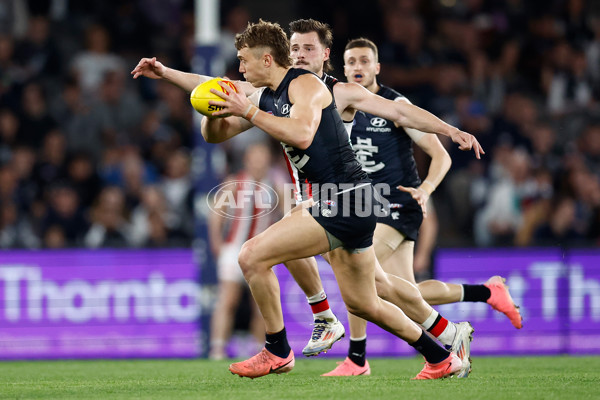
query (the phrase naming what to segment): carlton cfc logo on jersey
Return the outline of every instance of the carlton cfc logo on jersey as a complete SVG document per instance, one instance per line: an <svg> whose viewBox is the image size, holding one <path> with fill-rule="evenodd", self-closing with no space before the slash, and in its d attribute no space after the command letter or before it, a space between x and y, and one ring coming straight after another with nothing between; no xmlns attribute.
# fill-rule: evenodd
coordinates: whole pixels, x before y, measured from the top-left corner
<svg viewBox="0 0 600 400"><path fill-rule="evenodd" d="M384 119L379 117L375 117L370 120L370 124L375 127L383 127L387 125L387 121Z"/></svg>

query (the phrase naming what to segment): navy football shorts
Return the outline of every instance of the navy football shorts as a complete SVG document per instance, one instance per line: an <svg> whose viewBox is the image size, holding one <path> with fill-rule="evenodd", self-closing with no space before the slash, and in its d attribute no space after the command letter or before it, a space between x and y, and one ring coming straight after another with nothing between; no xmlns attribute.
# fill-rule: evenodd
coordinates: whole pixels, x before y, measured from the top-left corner
<svg viewBox="0 0 600 400"><path fill-rule="evenodd" d="M421 224L423 220L423 215L421 206L408 193L400 192L385 197L389 204L389 211L388 215L379 218L377 222L390 226L404 235L407 240L416 241Z"/></svg>
<svg viewBox="0 0 600 400"><path fill-rule="evenodd" d="M315 199L315 205L307 209L315 219L329 234L330 244L332 244L331 235L339 242L344 249L351 251L359 251L372 245L374 231L378 218L388 213L382 203L375 197L372 185L368 182L337 185L322 185L317 193L313 192ZM332 250L340 246L332 246Z"/></svg>

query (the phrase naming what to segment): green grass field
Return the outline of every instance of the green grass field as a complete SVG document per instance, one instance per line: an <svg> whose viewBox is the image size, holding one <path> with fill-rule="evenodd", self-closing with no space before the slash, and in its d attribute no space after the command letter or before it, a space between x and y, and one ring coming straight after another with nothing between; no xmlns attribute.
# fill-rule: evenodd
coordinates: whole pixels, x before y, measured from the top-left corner
<svg viewBox="0 0 600 400"><path fill-rule="evenodd" d="M272 375L252 380L231 375L227 369L229 362L213 362L205 360L30 361L29 362L0 362L0 399L241 399L261 400L272 399L360 399L366 400L398 399L600 399L600 357L566 357L474 358L472 374L466 379L450 379L434 381L413 381L409 380L422 368L422 360L414 358L370 360L373 373L370 377L325 378L318 376L336 366L333 359L298 359L294 370L286 375Z"/></svg>

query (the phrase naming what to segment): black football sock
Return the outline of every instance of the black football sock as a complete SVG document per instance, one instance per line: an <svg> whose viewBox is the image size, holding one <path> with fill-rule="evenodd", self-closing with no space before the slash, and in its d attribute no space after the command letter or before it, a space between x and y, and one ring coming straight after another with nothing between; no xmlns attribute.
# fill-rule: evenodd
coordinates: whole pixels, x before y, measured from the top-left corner
<svg viewBox="0 0 600 400"><path fill-rule="evenodd" d="M409 344L425 357L426 361L433 364L438 363L446 359L450 354L449 352L440 346L423 331L421 336L415 343Z"/></svg>
<svg viewBox="0 0 600 400"><path fill-rule="evenodd" d="M281 331L273 334L266 334L266 341L265 348L270 352L277 356L282 358L286 358L290 353L291 349L287 340L286 331L284 327Z"/></svg>
<svg viewBox="0 0 600 400"><path fill-rule="evenodd" d="M356 339L350 339L350 345L349 349L348 356L356 365L363 367L366 362L366 342L367 340L366 337L363 339L354 340Z"/></svg>
<svg viewBox="0 0 600 400"><path fill-rule="evenodd" d="M478 285L473 285L463 284L463 291L464 295L462 301L467 302L487 302L491 295L491 290L482 284Z"/></svg>

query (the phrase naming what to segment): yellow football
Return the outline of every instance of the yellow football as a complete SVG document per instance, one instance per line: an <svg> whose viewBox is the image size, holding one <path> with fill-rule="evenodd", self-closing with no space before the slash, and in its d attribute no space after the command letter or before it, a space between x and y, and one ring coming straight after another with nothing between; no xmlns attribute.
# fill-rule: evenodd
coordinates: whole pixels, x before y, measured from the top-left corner
<svg viewBox="0 0 600 400"><path fill-rule="evenodd" d="M223 89L219 84L222 80L232 91L237 92L233 83L230 81L217 77L209 80L197 86L190 94L190 102L194 109L203 115L211 117L213 113L222 110L222 106L213 105L209 105L208 101L222 101L222 99L216 95L210 92L210 89L214 89L229 94L229 91ZM225 117L225 115L219 117Z"/></svg>

